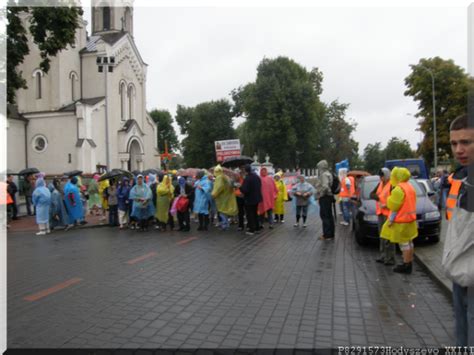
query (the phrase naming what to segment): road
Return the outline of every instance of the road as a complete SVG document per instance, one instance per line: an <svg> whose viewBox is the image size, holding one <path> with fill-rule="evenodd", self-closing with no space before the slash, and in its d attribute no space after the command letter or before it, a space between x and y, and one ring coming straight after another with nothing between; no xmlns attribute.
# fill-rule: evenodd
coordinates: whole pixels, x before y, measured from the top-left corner
<svg viewBox="0 0 474 355"><path fill-rule="evenodd" d="M454 343L452 306L449 299L421 268L415 265L413 275L394 274L389 267L375 263L376 247L359 247L346 227L338 226L336 241L320 241L321 225L319 218L310 216L308 229L295 229L287 215L287 223L254 236L246 236L234 229L223 233L214 229L209 232L197 232L195 224L191 233L121 231L107 227L54 233L48 236L38 237L31 233L9 233L8 241L8 347L91 348L217 348L325 348L349 345L384 345L414 347L440 347Z"/></svg>

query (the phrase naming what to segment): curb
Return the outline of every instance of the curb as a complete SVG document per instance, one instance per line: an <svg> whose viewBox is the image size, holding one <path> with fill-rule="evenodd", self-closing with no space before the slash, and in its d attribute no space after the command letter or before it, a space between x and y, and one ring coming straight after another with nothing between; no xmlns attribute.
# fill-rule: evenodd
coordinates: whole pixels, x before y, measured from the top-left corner
<svg viewBox="0 0 474 355"><path fill-rule="evenodd" d="M415 251L414 257L415 261L420 265L423 270L427 272L427 273L430 277L432 279L440 286L442 290L448 297L452 298L452 290L451 285L446 282L439 277L437 273L430 269L427 263L424 262L423 258L420 258Z"/></svg>

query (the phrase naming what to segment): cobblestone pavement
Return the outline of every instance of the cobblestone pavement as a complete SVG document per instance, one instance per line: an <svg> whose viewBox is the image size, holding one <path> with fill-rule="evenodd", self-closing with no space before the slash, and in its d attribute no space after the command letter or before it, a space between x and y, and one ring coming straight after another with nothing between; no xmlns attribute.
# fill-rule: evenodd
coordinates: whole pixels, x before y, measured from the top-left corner
<svg viewBox="0 0 474 355"><path fill-rule="evenodd" d="M143 233L106 228L77 230L38 237L28 233L9 233L8 238L8 347L93 348L217 348L324 348L348 345L384 345L414 347L437 347L453 344L453 315L450 301L437 284L417 264L411 276L395 275L390 268L374 262L377 252L375 247L359 247L346 227L338 226L336 241L320 241L321 225L319 218L311 218L307 229L294 229L289 215L285 224L256 236L246 236L234 230L223 233L217 231L181 233L177 232L158 233L154 231Z"/></svg>

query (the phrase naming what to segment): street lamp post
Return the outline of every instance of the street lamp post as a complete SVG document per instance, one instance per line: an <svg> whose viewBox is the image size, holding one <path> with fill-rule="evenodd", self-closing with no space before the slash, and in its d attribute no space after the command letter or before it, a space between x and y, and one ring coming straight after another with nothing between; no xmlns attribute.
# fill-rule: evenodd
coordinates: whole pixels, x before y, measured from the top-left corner
<svg viewBox="0 0 474 355"><path fill-rule="evenodd" d="M106 155L106 165L108 170L110 170L110 160L109 141L109 137L108 114L108 78L107 76L108 72L112 73L115 65L115 57L111 56L110 57L104 56L100 56L96 58L96 63L98 66L98 72L105 72L105 133Z"/></svg>
<svg viewBox="0 0 474 355"><path fill-rule="evenodd" d="M437 149L437 141L436 120L436 112L435 91L435 82L434 75L431 69L428 68L424 66L420 66L420 68L424 69L430 74L432 81L432 93L433 115L433 129L434 143L433 141L434 147L434 167L436 171L436 169L438 164Z"/></svg>

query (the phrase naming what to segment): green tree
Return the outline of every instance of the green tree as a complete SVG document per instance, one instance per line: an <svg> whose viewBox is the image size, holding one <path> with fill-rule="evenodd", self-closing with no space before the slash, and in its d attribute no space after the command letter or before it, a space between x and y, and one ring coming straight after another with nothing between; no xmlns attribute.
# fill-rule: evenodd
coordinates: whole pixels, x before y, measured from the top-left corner
<svg viewBox="0 0 474 355"><path fill-rule="evenodd" d="M396 137L392 137L387 144L386 148L384 150L385 160L400 159L404 159L413 158L415 154L412 150L408 141L404 139L401 139Z"/></svg>
<svg viewBox="0 0 474 355"><path fill-rule="evenodd" d="M15 95L17 90L22 88L27 89L26 82L21 73L17 71L17 66L24 61L25 56L29 53L28 40L27 36L29 31L33 39L33 42L37 45L42 59L38 65L46 74L50 68L50 58L55 56L69 45L74 44L76 31L80 25L80 21L83 11L81 7L66 7L68 6L54 7L50 6L44 7L12 6L16 4L12 0L7 8L7 99L8 103L15 103ZM25 29L25 23L20 19L23 12L28 12L30 16Z"/></svg>
<svg viewBox="0 0 474 355"><path fill-rule="evenodd" d="M365 147L363 155L364 160L365 164L365 170L372 174L376 174L380 169L380 168L384 166L385 159L384 152L381 147L381 143L379 141L374 144L369 144Z"/></svg>
<svg viewBox="0 0 474 355"><path fill-rule="evenodd" d="M255 82L247 84L232 91L232 97L235 103L233 109L234 115L246 118L245 122L238 128L239 136L244 142L244 151L248 156L256 152L261 160L268 153L274 165L286 168L293 168L298 165L302 168L314 168L318 153L318 143L321 133L321 124L324 111L324 107L319 98L322 88L322 73L316 68L309 72L303 67L287 57L279 57L275 59L263 59L257 67L257 77Z"/></svg>
<svg viewBox="0 0 474 355"><path fill-rule="evenodd" d="M319 143L320 159L325 159L332 167L336 163L345 159L349 159L351 167L354 167L354 163L358 162L358 144L352 136L357 126L354 121L346 118L346 112L349 104L340 103L336 100L325 106L325 113L323 118L322 133Z"/></svg>
<svg viewBox="0 0 474 355"><path fill-rule="evenodd" d="M214 141L232 139L236 138L236 133L233 127L233 121L232 106L226 99L221 100L201 103L195 107L190 107L178 106L176 120L183 134L187 135L182 141L183 155L186 166L191 167L208 168L215 165L216 161Z"/></svg>
<svg viewBox="0 0 474 355"><path fill-rule="evenodd" d="M168 110L163 110L153 109L149 114L158 127L157 133L158 143L158 147L161 154L165 151L165 141L169 142L168 143L168 148L171 153L171 151L176 152L179 148L179 142L175 130L173 126L173 120L171 115Z"/></svg>
<svg viewBox="0 0 474 355"><path fill-rule="evenodd" d="M427 59L423 58L419 60L418 64L410 65L412 72L405 79L405 84L408 89L404 92L405 96L411 96L418 104L418 111L415 116L419 121L419 130L424 133L424 138L418 150L419 154L423 155L428 164L432 165L434 157L433 148L433 110L432 87L432 79L429 70L432 72L435 82L435 91L437 136L438 156L443 156L451 153L449 139L449 126L453 119L463 113L467 112L467 99L469 87L473 88L473 81L467 74L464 69L455 64L453 60L445 60L439 57L436 57Z"/></svg>

